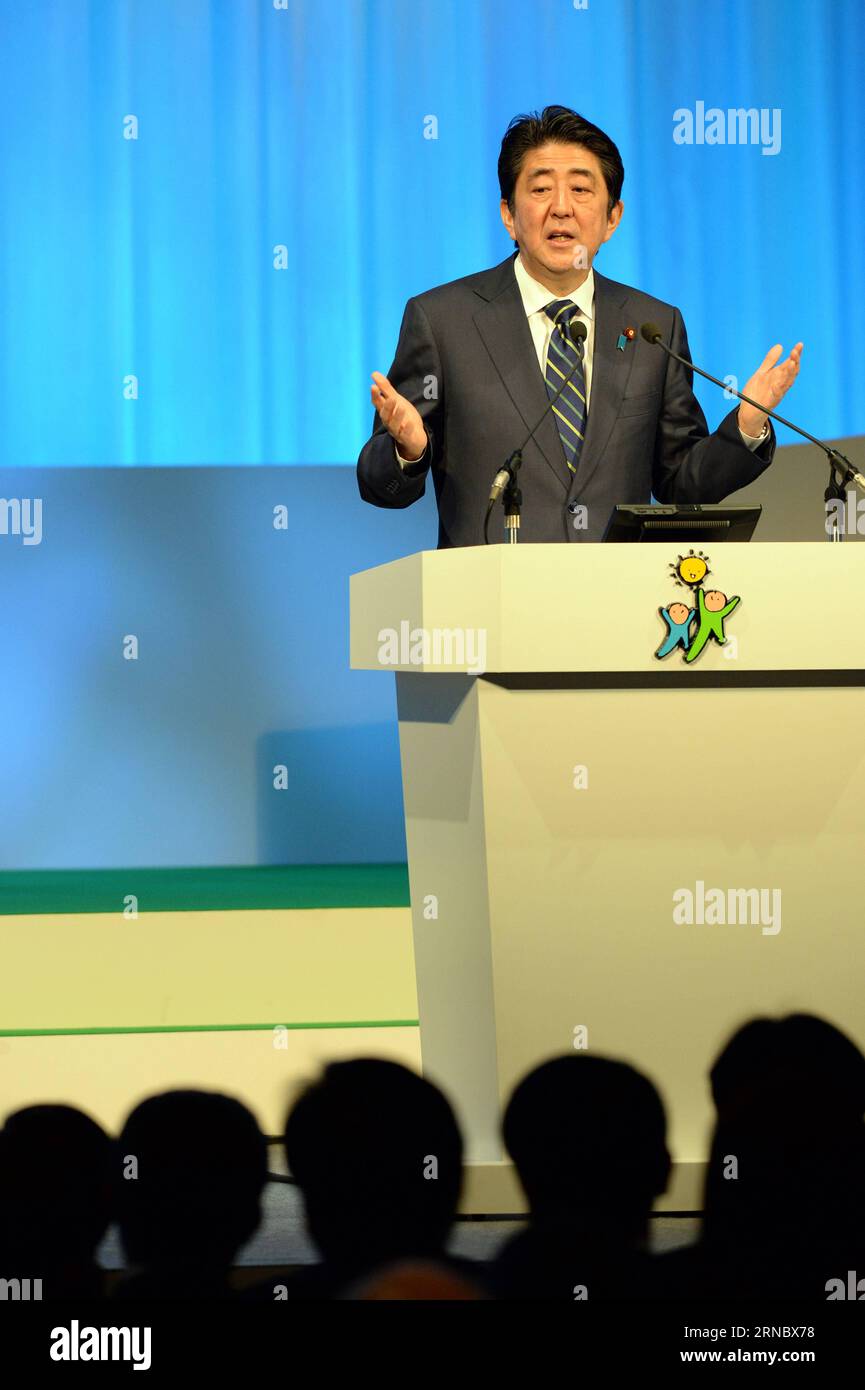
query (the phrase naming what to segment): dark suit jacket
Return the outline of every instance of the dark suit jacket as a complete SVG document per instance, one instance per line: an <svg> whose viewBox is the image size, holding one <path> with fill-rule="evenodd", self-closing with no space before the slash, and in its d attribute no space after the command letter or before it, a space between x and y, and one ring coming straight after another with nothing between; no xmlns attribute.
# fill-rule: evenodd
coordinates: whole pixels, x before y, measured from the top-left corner
<svg viewBox="0 0 865 1390"><path fill-rule="evenodd" d="M741 441L734 408L711 435L692 389L692 373L638 335L643 321L657 322L668 345L690 360L683 318L677 308L596 273L594 354L587 428L576 476L568 470L553 411L524 450L520 481L523 497L521 540L529 542L599 541L616 503L647 504L653 497L665 503L714 503L756 479L771 462L776 444L773 431L754 453ZM408 507L423 494L430 467L439 507L439 548L483 544L483 522L492 478L541 415L548 398L514 271L515 254L496 267L432 289L408 301L389 378L396 390L414 403L424 419L430 444L422 464L404 473L396 459L392 440L376 417L374 432L359 455L357 470L361 497L375 505L392 508ZM586 529L575 529L567 503L583 504L588 512ZM503 517L500 503L490 525L490 539L503 540ZM620 352L615 343L627 326L637 329L637 337Z"/></svg>

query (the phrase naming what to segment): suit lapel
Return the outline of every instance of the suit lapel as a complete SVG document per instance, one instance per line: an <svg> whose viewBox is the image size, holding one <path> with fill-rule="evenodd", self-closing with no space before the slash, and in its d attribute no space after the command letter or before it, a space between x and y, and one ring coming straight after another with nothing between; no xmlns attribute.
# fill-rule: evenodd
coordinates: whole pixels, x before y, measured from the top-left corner
<svg viewBox="0 0 865 1390"><path fill-rule="evenodd" d="M538 420L548 402L546 385L538 363L536 352L513 268L513 256L492 272L489 291L479 289L477 293L489 296L474 315L476 326L505 387L524 423L526 433ZM570 487L572 476L567 466L554 412L549 412L534 437L547 464L566 490ZM514 448L522 441L514 439Z"/></svg>
<svg viewBox="0 0 865 1390"><path fill-rule="evenodd" d="M577 497L600 464L618 414L634 359L634 345L630 344L622 351L617 350L616 343L626 324L624 309L628 296L623 290L595 271L595 323L590 402L585 439L572 489Z"/></svg>

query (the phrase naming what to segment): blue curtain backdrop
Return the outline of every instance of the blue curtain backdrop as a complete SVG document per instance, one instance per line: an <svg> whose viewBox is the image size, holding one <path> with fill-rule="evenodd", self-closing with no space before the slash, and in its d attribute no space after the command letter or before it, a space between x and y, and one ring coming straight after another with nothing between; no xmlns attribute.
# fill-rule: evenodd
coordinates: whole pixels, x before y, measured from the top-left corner
<svg viewBox="0 0 865 1390"><path fill-rule="evenodd" d="M512 249L499 220L496 162L502 132L513 114L556 101L574 106L613 135L625 159L625 218L597 266L683 309L695 359L742 382L773 342L806 341L801 375L785 404L790 415L827 438L865 432L865 266L861 230L865 220L865 4L856 0L563 0L40 0L0 0L0 495L44 502L41 544L0 531L0 868L395 860L405 855L392 677L348 670L348 575L436 542L431 496L405 514L361 505L350 468L370 428L369 371L389 366L406 297L502 260ZM780 111L781 148L674 142L674 112L709 107ZM716 391L696 384L712 426L728 409ZM121 657L125 634L140 638L138 661ZM273 506L289 508L289 531L273 530ZM287 791L273 789L274 766L289 768ZM287 269L274 268L274 247L287 247ZM123 138L127 117L137 118L138 139ZM123 397L128 376L138 379L138 399Z"/></svg>
<svg viewBox="0 0 865 1390"><path fill-rule="evenodd" d="M748 374L772 342L805 339L807 355L788 409L819 434L865 432L865 264L860 237L865 215L865 7L860 0L590 0L585 10L562 0L283 0L128 0L2 0L0 111L0 412L5 465L344 463L354 459L369 427L368 374L389 364L406 296L501 260L511 248L498 217L495 165L501 133L512 114L553 101L574 105L617 139L626 165L624 222L598 259L599 269L682 307L695 356L719 373ZM673 140L673 111L708 107L780 109L783 142L774 156L755 146L677 145ZM702 386L700 395L714 424L725 404ZM126 374L139 378L139 399L123 399ZM273 247L288 247L288 269L273 269ZM139 120L139 139L122 138L127 114ZM438 121L437 139L423 138L427 115Z"/></svg>

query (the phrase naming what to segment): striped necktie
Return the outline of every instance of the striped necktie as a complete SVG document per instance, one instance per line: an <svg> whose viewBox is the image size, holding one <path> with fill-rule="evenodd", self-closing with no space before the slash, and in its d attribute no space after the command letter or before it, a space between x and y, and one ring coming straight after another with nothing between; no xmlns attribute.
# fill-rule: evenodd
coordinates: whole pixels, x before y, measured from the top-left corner
<svg viewBox="0 0 865 1390"><path fill-rule="evenodd" d="M578 353L568 334L568 327L573 316L580 313L580 308L568 299L553 301L545 306L545 312L553 321L554 325L547 352L545 379L548 396L552 399L577 363L576 370L553 408L569 469L572 473L576 473L584 437L587 413L585 376L583 371L582 350Z"/></svg>

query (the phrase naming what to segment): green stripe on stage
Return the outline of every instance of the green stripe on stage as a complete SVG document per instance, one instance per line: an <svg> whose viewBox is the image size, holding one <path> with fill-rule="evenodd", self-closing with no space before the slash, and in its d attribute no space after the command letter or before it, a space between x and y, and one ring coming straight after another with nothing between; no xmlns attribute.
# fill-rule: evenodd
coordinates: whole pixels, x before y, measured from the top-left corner
<svg viewBox="0 0 865 1390"><path fill-rule="evenodd" d="M128 1034L172 1034L241 1031L272 1031L277 1028L301 1031L323 1029L413 1028L420 1026L417 1019L403 1020L360 1020L316 1022L233 1024L174 1025L64 1028L0 1029L0 1037L90 1036Z"/></svg>
<svg viewBox="0 0 865 1390"><path fill-rule="evenodd" d="M403 864L256 866L181 868L140 868L100 870L0 870L0 915L110 913L122 912L124 898L135 895L139 912L406 907L410 904L407 866Z"/></svg>

